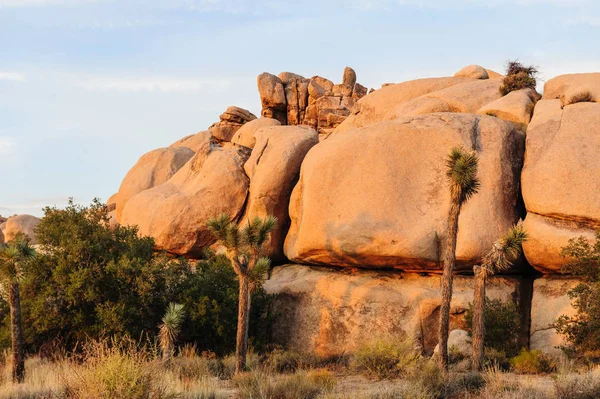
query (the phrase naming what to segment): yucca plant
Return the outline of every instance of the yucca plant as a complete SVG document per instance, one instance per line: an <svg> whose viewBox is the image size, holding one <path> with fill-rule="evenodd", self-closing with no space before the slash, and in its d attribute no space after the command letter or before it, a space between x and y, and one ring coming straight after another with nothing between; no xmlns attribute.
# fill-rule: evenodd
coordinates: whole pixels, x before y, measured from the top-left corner
<svg viewBox="0 0 600 399"><path fill-rule="evenodd" d="M159 344L162 354L163 360L168 360L174 355L175 343L181 331L181 325L183 322L185 316L183 304L170 303L165 314L162 319L162 323L159 327Z"/></svg>
<svg viewBox="0 0 600 399"><path fill-rule="evenodd" d="M514 226L502 237L493 244L492 248L484 257L481 265L473 268L475 276L475 283L472 322L472 369L479 372L483 366L485 322L486 283L488 277L500 271L506 270L510 268L514 260L518 257L522 250L522 243L527 239L527 235L523 227L521 221Z"/></svg>
<svg viewBox="0 0 600 399"><path fill-rule="evenodd" d="M217 240L225 249L225 253L238 277L239 281L239 293L238 316L236 344L236 374L242 372L245 368L248 343L248 333L251 304L251 293L263 280L270 266L270 259L264 256L264 248L270 238L270 232L277 226L277 219L271 215L263 219L257 217L240 226L236 223L231 221L228 215L224 214L218 217L210 219L206 224Z"/></svg>
<svg viewBox="0 0 600 399"><path fill-rule="evenodd" d="M447 370L448 366L448 349L447 344L449 332L450 305L452 296L453 276L456 257L456 247L459 215L462 205L478 191L480 184L477 174L478 164L478 158L476 152L468 152L461 148L453 148L446 161L446 174L450 189L451 199L447 225L447 235L443 255L442 296L440 308L439 331L439 362L442 369Z"/></svg>
<svg viewBox="0 0 600 399"><path fill-rule="evenodd" d="M20 233L10 243L6 244L0 245L0 284L5 292L10 309L11 321L12 355L12 375L13 381L19 383L23 382L25 371L23 345L23 334L20 295L20 287L19 285L23 275L23 268L26 262L33 258L36 254L34 249L30 246L28 237Z"/></svg>

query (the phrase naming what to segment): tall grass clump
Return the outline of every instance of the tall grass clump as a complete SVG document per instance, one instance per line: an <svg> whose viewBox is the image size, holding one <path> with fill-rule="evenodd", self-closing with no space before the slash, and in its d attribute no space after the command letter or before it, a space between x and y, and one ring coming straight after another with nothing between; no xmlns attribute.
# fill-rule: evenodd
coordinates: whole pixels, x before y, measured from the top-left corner
<svg viewBox="0 0 600 399"><path fill-rule="evenodd" d="M249 372L236 374L233 378L234 383L238 389L238 394L241 399L315 399L322 394L332 391L336 384L336 379L331 373L325 370L311 370L309 371L299 371L293 374L289 374L281 376L273 376L265 372Z"/></svg>
<svg viewBox="0 0 600 399"><path fill-rule="evenodd" d="M557 399L585 399L600 398L600 368L595 368L581 374L562 374L557 377L554 383Z"/></svg>
<svg viewBox="0 0 600 399"><path fill-rule="evenodd" d="M111 398L134 399L162 399L174 397L168 390L160 376L162 375L161 371L153 353L145 347L140 347L130 340L105 339L98 341L92 341L87 344L82 355L82 366L70 371L64 378L66 397L76 399L100 399Z"/></svg>
<svg viewBox="0 0 600 399"><path fill-rule="evenodd" d="M364 345L358 348L353 357L351 364L352 369L365 374L369 376L382 379L398 377L404 374L416 363L420 356L409 340L400 341L386 340L377 340L372 343Z"/></svg>

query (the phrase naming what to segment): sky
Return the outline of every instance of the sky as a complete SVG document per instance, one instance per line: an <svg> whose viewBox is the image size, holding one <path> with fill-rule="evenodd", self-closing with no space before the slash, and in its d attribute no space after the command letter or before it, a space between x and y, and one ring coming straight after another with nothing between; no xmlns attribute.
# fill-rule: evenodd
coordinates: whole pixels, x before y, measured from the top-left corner
<svg viewBox="0 0 600 399"><path fill-rule="evenodd" d="M59 0L0 0L0 215L27 213L41 216L43 206L64 206L70 196L78 203L87 204L95 197L105 200L118 190L121 180L143 153L169 144L185 136L208 128L229 105L237 105L260 115L260 103L255 76L265 71L277 74L285 70L306 76L321 75L339 84L345 65L355 68L360 84L376 88L387 82L399 82L422 77L451 76L465 65L476 64L501 72L507 60L516 59L538 66L542 82L563 73L600 71L600 0L429 0Z"/></svg>

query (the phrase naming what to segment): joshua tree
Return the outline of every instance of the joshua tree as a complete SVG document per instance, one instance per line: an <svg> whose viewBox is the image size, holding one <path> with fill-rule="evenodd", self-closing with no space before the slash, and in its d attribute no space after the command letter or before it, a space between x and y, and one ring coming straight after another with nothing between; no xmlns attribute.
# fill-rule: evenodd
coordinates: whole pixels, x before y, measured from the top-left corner
<svg viewBox="0 0 600 399"><path fill-rule="evenodd" d="M7 245L0 245L0 281L3 291L7 290L8 303L10 307L11 323L12 353L12 375L13 381L19 383L23 382L25 372L23 346L23 334L19 283L22 277L23 269L23 264L35 256L35 250L30 246L27 238L20 233L12 242Z"/></svg>
<svg viewBox="0 0 600 399"><path fill-rule="evenodd" d="M443 256L442 297L440 308L439 331L439 362L443 370L447 370L448 364L448 351L447 344L449 332L449 319L452 290L459 216L462 204L477 192L480 184L477 176L478 158L475 152L467 152L460 148L453 148L446 161L447 169L446 174L450 186L451 200L448 218L447 234Z"/></svg>
<svg viewBox="0 0 600 399"><path fill-rule="evenodd" d="M264 244L268 241L271 231L275 228L277 221L276 217L269 216L264 219L255 218L242 227L231 221L228 215L224 214L217 218L210 219L207 224L219 243L225 247L225 253L238 277L239 281L239 294L238 317L236 345L236 373L243 371L245 367L248 342L248 332L251 303L251 293L261 282L270 265L270 259L263 256Z"/></svg>
<svg viewBox="0 0 600 399"><path fill-rule="evenodd" d="M159 343L163 358L163 360L168 361L173 355L175 342L180 332L182 323L184 318L184 307L182 304L170 303L164 316L162 319L162 323L159 328Z"/></svg>
<svg viewBox="0 0 600 399"><path fill-rule="evenodd" d="M473 355L472 364L473 370L477 371L481 370L483 361L484 339L485 329L484 318L486 295L486 283L487 277L499 271L506 270L512 265L512 261L518 257L522 249L522 243L527 239L527 235L522 226L521 222L514 226L502 237L494 243L492 248L484 257L481 266L474 266L475 282L472 323L472 341Z"/></svg>

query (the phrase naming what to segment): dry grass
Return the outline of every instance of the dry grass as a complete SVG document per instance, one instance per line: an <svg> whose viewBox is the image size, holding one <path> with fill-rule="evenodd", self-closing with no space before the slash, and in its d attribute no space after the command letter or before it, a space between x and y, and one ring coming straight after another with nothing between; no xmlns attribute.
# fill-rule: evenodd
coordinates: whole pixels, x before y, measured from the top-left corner
<svg viewBox="0 0 600 399"><path fill-rule="evenodd" d="M577 103L586 102L593 102L593 98L592 94L588 91L584 91L579 93L572 96L568 101L566 105L569 105Z"/></svg>

